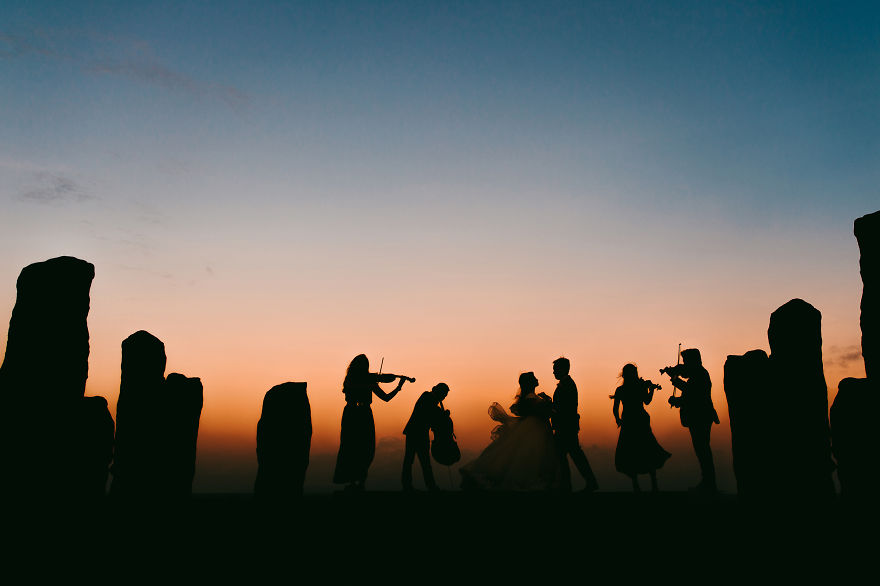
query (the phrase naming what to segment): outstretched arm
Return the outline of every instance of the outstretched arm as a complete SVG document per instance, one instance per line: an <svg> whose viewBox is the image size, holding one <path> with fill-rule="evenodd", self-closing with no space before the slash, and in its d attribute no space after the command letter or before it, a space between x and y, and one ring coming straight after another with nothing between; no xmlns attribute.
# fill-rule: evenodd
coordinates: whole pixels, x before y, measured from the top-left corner
<svg viewBox="0 0 880 586"><path fill-rule="evenodd" d="M374 385L373 389L373 393L379 398L385 402L387 402L394 398L394 397L401 389L405 381L403 378L400 378L398 384L395 389L389 393L385 393L378 384Z"/></svg>

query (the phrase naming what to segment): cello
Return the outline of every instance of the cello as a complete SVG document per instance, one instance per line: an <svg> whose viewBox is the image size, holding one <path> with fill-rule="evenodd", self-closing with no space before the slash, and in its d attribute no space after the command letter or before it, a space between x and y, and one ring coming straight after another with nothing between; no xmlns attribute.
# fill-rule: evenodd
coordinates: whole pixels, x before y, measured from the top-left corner
<svg viewBox="0 0 880 586"><path fill-rule="evenodd" d="M449 410L445 409L441 400L440 405L441 413L431 427L433 434L433 439L431 443L431 454L434 460L443 465L450 466L458 462L461 458L461 453L457 444L453 428L453 424Z"/></svg>

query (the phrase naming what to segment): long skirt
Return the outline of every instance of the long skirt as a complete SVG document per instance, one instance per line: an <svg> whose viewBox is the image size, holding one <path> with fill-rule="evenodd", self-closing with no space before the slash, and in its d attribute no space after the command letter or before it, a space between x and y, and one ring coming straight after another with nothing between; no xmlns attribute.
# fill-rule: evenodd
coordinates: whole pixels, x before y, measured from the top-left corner
<svg viewBox="0 0 880 586"><path fill-rule="evenodd" d="M630 476L650 473L662 467L671 454L660 446L651 429L649 416L628 421L624 420L621 427L615 455L615 466L618 471Z"/></svg>
<svg viewBox="0 0 880 586"><path fill-rule="evenodd" d="M342 484L364 481L375 454L376 441L374 420L371 407L366 405L347 404L344 409L341 424L341 439L333 479L334 483Z"/></svg>

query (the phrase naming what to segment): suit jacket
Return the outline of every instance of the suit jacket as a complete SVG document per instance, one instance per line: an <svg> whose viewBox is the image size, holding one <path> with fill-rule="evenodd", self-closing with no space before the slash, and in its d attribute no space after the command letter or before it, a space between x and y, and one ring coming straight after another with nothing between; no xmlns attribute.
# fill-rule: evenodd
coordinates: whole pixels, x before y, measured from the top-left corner
<svg viewBox="0 0 880 586"><path fill-rule="evenodd" d="M411 416L403 431L404 435L419 435L423 434L427 436L428 432L432 426L442 414L442 410L439 405L439 401L435 395L429 391L422 393L415 405Z"/></svg>
<svg viewBox="0 0 880 586"><path fill-rule="evenodd" d="M559 381L553 395L553 410L551 420L552 428L558 433L577 433L579 430L578 395L576 384L569 375Z"/></svg>
<svg viewBox="0 0 880 586"><path fill-rule="evenodd" d="M681 396L676 399L676 403L680 408L680 420L684 427L697 426L720 422L711 397L711 381L708 371L704 368L699 368L686 381L674 376L671 383L681 391Z"/></svg>

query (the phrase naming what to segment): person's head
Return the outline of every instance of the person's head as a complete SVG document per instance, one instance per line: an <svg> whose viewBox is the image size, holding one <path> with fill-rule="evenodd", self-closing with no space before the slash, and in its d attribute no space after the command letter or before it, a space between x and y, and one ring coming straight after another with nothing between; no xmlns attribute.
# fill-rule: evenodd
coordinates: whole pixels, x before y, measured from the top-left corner
<svg viewBox="0 0 880 586"><path fill-rule="evenodd" d="M684 364L689 367L697 367L702 366L701 354L699 350L694 348L682 350L681 355L683 363Z"/></svg>
<svg viewBox="0 0 880 586"><path fill-rule="evenodd" d="M519 385L521 394L528 394L534 391L535 388L539 385L538 380L533 372L524 372L519 377Z"/></svg>
<svg viewBox="0 0 880 586"><path fill-rule="evenodd" d="M436 385L432 388L432 393L439 398L440 402L445 399L449 392L449 386L445 383L441 382Z"/></svg>
<svg viewBox="0 0 880 586"><path fill-rule="evenodd" d="M343 384L343 392L348 392L348 390L360 384L369 373L369 361L365 354L358 354L351 362L347 370Z"/></svg>
<svg viewBox="0 0 880 586"><path fill-rule="evenodd" d="M570 369L570 361L564 357L560 357L553 361L553 372L554 376L557 380L561 380L565 377L569 375Z"/></svg>
<svg viewBox="0 0 880 586"><path fill-rule="evenodd" d="M624 365L621 371L620 375L625 383L629 381L636 380L638 379L638 373L636 365L629 363Z"/></svg>
<svg viewBox="0 0 880 586"><path fill-rule="evenodd" d="M364 374L369 371L369 362L367 356L364 354L360 354L353 358L348 368L346 376Z"/></svg>

